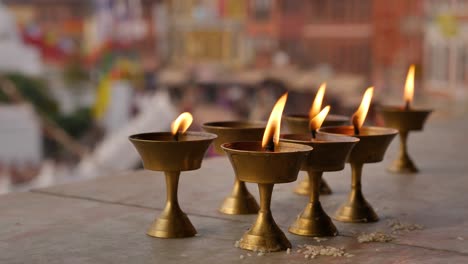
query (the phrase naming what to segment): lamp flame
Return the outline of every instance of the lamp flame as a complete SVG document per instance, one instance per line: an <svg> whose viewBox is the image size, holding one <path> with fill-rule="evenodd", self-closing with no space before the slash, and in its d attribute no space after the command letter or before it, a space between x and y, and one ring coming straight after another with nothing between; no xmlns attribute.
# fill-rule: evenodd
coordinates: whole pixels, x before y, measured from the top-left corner
<svg viewBox="0 0 468 264"><path fill-rule="evenodd" d="M367 115L369 109L373 94L374 87L369 87L365 92L363 98L359 107L352 117L352 123L354 127L355 134L357 135L359 134L359 130L362 126L363 125Z"/></svg>
<svg viewBox="0 0 468 264"><path fill-rule="evenodd" d="M263 136L262 143L262 148L266 148L269 150L273 151L275 146L277 145L279 141L281 121L282 113L284 109L287 99L288 94L286 92L278 99L273 108L271 113Z"/></svg>
<svg viewBox="0 0 468 264"><path fill-rule="evenodd" d="M309 125L310 131L314 131L320 128L322 125L324 121L330 110L330 106L326 106L322 111L313 118L310 120Z"/></svg>
<svg viewBox="0 0 468 264"><path fill-rule="evenodd" d="M192 123L193 119L193 117L190 113L186 112L185 112L181 114L172 122L171 127L171 131L173 135L176 135L178 133L183 133L189 128Z"/></svg>
<svg viewBox="0 0 468 264"><path fill-rule="evenodd" d="M414 88L415 68L415 64L411 65L408 71L406 82L405 84L404 99L406 106L406 108L409 108L410 103L413 101L414 92Z"/></svg>
<svg viewBox="0 0 468 264"><path fill-rule="evenodd" d="M320 112L326 88L326 83L322 83L315 97L312 105L309 112L309 119L311 119L315 117Z"/></svg>

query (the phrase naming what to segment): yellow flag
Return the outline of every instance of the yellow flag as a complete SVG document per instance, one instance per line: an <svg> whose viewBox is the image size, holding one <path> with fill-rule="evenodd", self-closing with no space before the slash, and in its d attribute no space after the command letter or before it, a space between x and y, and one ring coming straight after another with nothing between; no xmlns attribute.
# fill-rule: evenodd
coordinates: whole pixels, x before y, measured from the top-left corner
<svg viewBox="0 0 468 264"><path fill-rule="evenodd" d="M440 14L437 18L437 23L441 32L444 36L448 38L453 37L457 35L459 30L459 25L456 17L453 15L446 13L448 14Z"/></svg>
<svg viewBox="0 0 468 264"><path fill-rule="evenodd" d="M111 86L112 82L110 74L108 74L103 78L102 78L98 86L95 104L93 110L93 112L95 119L101 119L104 115L106 112L109 102L110 98Z"/></svg>

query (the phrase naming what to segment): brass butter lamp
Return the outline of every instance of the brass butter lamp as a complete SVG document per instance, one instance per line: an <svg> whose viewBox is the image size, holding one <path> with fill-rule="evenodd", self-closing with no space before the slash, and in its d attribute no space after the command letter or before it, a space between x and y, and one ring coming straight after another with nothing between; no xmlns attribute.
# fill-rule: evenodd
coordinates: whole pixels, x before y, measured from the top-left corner
<svg viewBox="0 0 468 264"><path fill-rule="evenodd" d="M397 173L415 173L419 171L417 167L409 156L407 148L407 142L409 131L420 131L422 130L427 119L432 110L426 109L414 109L411 105L414 95L414 84L415 66L411 64L406 80L404 96L405 106L401 107L391 106L381 106L378 110L382 117L386 126L394 128L399 131L400 145L398 157L387 170Z"/></svg>
<svg viewBox="0 0 468 264"><path fill-rule="evenodd" d="M279 142L279 137L281 116L288 94L284 94L275 105L268 121L262 141L240 142L225 143L221 146L226 152L239 180L258 184L260 199L260 209L256 221L252 226L243 236L239 244L240 248L254 251L258 250L267 252L272 251L279 251L291 248L291 244L285 235L275 222L270 209L271 200L274 184L291 182L297 179L297 175L300 169L302 163L312 149L310 146Z"/></svg>
<svg viewBox="0 0 468 264"><path fill-rule="evenodd" d="M312 134L289 134L281 135L281 142L304 144L313 147L313 150L304 162L302 166L302 170L307 171L312 186L310 194L310 199L305 208L295 221L289 228L289 232L299 235L304 236L324 237L325 236L336 236L338 233L337 229L330 218L322 207L319 198L319 185L324 171L337 171L342 170L353 146L360 140L358 138L338 135L317 133L315 132L321 125L330 108L328 105L315 117L310 122Z"/></svg>
<svg viewBox="0 0 468 264"><path fill-rule="evenodd" d="M320 112L324 96L326 89L326 83L323 83L318 90L311 107L308 115L300 114L284 115L283 118L285 121L289 130L293 134L310 134L309 121L314 117ZM343 125L349 122L349 118L345 116L339 115L334 115L328 114L322 126L336 126ZM294 191L296 193L302 195L310 195L311 189L311 184L309 180L310 177L308 177L298 183ZM325 195L331 194L332 190L325 180L322 177L320 184L320 194Z"/></svg>
<svg viewBox="0 0 468 264"><path fill-rule="evenodd" d="M211 133L193 132L185 132L192 122L192 116L188 113L183 113L172 123L172 132L161 132L145 133L132 135L128 138L134 145L142 159L143 163L145 169L155 171L163 171L165 175L167 196L166 204L164 209L160 216L154 221L147 232L147 235L160 238L175 238L192 237L197 233L194 227L185 213L181 210L178 200L178 184L181 171L187 171L199 169L206 151L210 144L217 136Z"/></svg>
<svg viewBox="0 0 468 264"><path fill-rule="evenodd" d="M339 221L346 222L375 222L379 220L378 216L370 205L363 196L361 183L362 171L363 165L367 163L376 163L382 161L387 148L398 132L397 130L391 128L377 127L362 127L364 122L370 105L373 91L373 87L366 90L360 106L352 118L353 126L322 127L317 131L322 132L352 136L361 139L351 151L350 155L347 162L351 165L352 172L351 191L348 197L348 201L341 206L335 214L334 218Z"/></svg>
<svg viewBox="0 0 468 264"><path fill-rule="evenodd" d="M221 155L225 155L225 153L220 146L224 143L243 141L260 141L264 132L266 124L264 122L248 121L225 121L223 122L211 122L203 124L202 126L205 131L216 134L219 137L213 141L215 152ZM224 199L219 211L225 214L230 214L234 215L241 214L258 214L259 207L255 199L247 189L245 182L239 180L236 176L234 185L230 195Z"/></svg>

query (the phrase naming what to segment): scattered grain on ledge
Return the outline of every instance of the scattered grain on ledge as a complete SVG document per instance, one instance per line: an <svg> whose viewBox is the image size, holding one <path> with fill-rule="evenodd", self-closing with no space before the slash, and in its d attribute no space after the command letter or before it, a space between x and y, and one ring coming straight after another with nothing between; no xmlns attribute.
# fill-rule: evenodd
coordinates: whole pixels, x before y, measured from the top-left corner
<svg viewBox="0 0 468 264"><path fill-rule="evenodd" d="M373 232L371 233L363 233L357 237L358 242L361 243L380 242L389 242L393 240L393 237L389 235L382 232Z"/></svg>
<svg viewBox="0 0 468 264"><path fill-rule="evenodd" d="M302 254L303 254L305 259L313 259L317 257L318 256L322 256L343 257L353 257L354 255L346 252L344 248L343 247L339 248L334 247L330 246L326 246L320 245L321 246L309 245L305 244L303 245L298 245L299 249L298 249L297 253Z"/></svg>
<svg viewBox="0 0 468 264"><path fill-rule="evenodd" d="M424 229L424 226L418 224L414 224L402 222L400 220L396 219L388 221L388 226L392 229L392 233L394 234L398 234L403 232L407 232Z"/></svg>
<svg viewBox="0 0 468 264"><path fill-rule="evenodd" d="M327 238L313 237L314 240L319 243L323 241L327 241L328 239Z"/></svg>

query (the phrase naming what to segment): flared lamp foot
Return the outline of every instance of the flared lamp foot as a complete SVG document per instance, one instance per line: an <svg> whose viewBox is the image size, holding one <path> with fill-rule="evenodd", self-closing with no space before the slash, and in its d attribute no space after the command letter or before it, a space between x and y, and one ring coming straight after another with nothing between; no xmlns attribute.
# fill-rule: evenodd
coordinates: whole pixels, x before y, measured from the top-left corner
<svg viewBox="0 0 468 264"><path fill-rule="evenodd" d="M296 235L318 237L336 236L338 232L335 226L330 218L324 211L319 201L314 203L309 202L304 210L290 227L288 231Z"/></svg>

